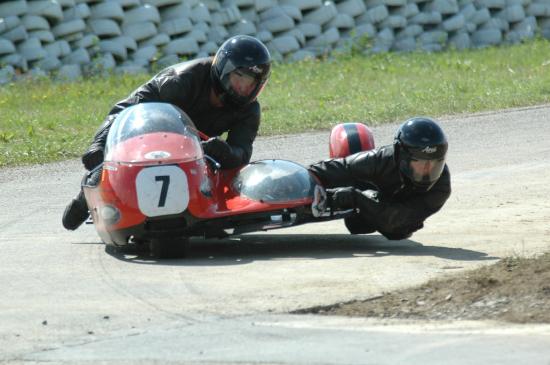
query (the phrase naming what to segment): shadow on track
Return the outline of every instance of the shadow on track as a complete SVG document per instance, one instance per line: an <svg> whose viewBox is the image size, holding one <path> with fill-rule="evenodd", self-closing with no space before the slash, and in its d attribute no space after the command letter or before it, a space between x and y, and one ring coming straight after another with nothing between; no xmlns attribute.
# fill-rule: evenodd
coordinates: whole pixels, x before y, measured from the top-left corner
<svg viewBox="0 0 550 365"><path fill-rule="evenodd" d="M358 235L336 234L331 235L301 234L291 235L259 234L251 234L222 239L191 239L185 258L177 259L156 260L141 253L126 249L116 249L107 245L105 251L110 255L120 260L133 263L179 266L216 266L239 265L261 260L275 260L305 258L314 260L321 259L343 258L397 256L431 256L460 261L478 261L495 260L499 258L486 255L486 253L467 249L438 246L426 246L413 240L390 241L379 235Z"/></svg>

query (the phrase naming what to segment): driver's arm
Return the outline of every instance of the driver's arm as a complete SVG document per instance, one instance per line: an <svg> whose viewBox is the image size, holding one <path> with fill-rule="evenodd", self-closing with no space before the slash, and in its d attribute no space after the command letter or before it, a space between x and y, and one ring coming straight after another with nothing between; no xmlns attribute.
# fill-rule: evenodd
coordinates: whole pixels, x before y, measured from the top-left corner
<svg viewBox="0 0 550 365"><path fill-rule="evenodd" d="M230 148L230 152L224 155L225 156L218 157L223 168L234 168L248 163L251 159L253 148L253 144L258 132L260 121L260 106L256 101L245 115L231 127L228 133L226 141Z"/></svg>

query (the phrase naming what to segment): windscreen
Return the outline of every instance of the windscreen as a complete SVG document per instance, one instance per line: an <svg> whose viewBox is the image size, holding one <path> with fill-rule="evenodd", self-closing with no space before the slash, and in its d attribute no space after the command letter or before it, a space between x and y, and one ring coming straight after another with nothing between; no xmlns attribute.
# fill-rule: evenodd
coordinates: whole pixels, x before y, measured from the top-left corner
<svg viewBox="0 0 550 365"><path fill-rule="evenodd" d="M306 198L313 198L313 192L316 184L307 170L302 166L294 162L283 160L262 160L250 164L242 169L234 179L233 184L234 189L242 195L251 199L266 202L277 203Z"/></svg>
<svg viewBox="0 0 550 365"><path fill-rule="evenodd" d="M165 103L141 103L124 109L116 118L110 129L106 145L106 160L109 160L109 151L122 142L134 137L157 132L165 132L178 134L193 138L200 142L195 126L187 115L180 109L173 105Z"/></svg>

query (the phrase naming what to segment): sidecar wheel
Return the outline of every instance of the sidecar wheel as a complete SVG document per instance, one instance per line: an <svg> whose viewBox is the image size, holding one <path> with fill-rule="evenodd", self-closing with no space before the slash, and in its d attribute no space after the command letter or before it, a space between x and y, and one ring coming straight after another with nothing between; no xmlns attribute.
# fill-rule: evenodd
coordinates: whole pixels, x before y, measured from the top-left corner
<svg viewBox="0 0 550 365"><path fill-rule="evenodd" d="M149 247L151 256L157 259L167 259L182 258L186 256L189 240L185 238L181 238L179 239L152 239L149 244Z"/></svg>

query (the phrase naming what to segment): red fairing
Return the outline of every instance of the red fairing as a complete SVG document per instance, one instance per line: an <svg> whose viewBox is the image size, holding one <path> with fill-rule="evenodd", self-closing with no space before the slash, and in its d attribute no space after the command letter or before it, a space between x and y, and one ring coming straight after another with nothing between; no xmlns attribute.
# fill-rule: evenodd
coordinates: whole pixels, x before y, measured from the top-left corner
<svg viewBox="0 0 550 365"><path fill-rule="evenodd" d="M365 125L361 123L342 123L337 125L332 129L329 140L329 152L331 158L341 158L362 151L367 151L373 149L375 146L373 134L371 130Z"/></svg>

